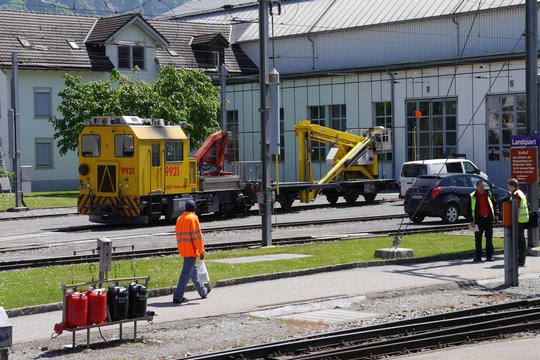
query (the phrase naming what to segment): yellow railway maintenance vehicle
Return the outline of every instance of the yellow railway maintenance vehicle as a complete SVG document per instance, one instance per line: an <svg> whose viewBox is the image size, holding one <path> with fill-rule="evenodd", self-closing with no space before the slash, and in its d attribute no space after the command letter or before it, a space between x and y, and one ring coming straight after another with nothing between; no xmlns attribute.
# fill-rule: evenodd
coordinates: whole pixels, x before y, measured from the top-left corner
<svg viewBox="0 0 540 360"><path fill-rule="evenodd" d="M189 156L189 141L181 126L165 126L163 119L144 119L133 116L109 116L105 117L95 117L85 122L85 126L79 137L79 163L80 187L78 199L78 213L89 215L90 221L101 223L142 223L156 221L163 215L168 221L177 218L184 210L185 202L190 199L196 200L199 213L245 213L253 205L258 182L244 182L239 176L217 170L210 174L201 172L201 168L208 168L207 159L214 159L218 167L223 163L224 152L219 150L224 148L222 143L212 143L212 137L205 144L205 154L197 158ZM198 159L205 159L204 164L199 164ZM213 151L212 156L208 156Z"/></svg>
<svg viewBox="0 0 540 360"><path fill-rule="evenodd" d="M303 203L313 201L318 194L325 195L329 204L335 204L342 195L348 205L354 205L361 194L369 204L373 202L378 192L385 188L395 180L391 179L378 179L378 153L391 152L391 130L380 127L362 130L362 135L358 135L315 124L308 120L301 120L294 126L298 142L298 182L287 182L279 184L279 192L276 199L284 210L289 210L296 198ZM312 170L311 147L313 143L329 144L331 147L326 160L333 167L319 180L314 179Z"/></svg>

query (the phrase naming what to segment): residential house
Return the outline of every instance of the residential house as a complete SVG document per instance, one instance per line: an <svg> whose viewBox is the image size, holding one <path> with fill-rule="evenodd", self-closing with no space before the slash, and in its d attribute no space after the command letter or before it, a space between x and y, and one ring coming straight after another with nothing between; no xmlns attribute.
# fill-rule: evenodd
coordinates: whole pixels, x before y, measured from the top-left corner
<svg viewBox="0 0 540 360"><path fill-rule="evenodd" d="M217 73L217 68L222 62L226 65L231 75L253 74L256 68L238 46L229 44L230 26L209 24L181 23L159 20L146 21L140 14L129 14L112 17L99 17L0 10L0 144L4 153L8 152L8 129L7 114L11 104L12 53L18 53L21 146L22 154L22 165L32 165L32 191L77 189L79 185L78 164L77 154L73 151L61 157L53 139L53 129L48 120L51 116L62 117L56 108L61 100L57 94L64 88L64 74L68 72L87 81L108 79L110 70L115 68L124 73L132 73L132 68L138 66L140 70L135 76L149 82L155 80L160 67L168 65L178 68L203 69L211 76Z"/></svg>

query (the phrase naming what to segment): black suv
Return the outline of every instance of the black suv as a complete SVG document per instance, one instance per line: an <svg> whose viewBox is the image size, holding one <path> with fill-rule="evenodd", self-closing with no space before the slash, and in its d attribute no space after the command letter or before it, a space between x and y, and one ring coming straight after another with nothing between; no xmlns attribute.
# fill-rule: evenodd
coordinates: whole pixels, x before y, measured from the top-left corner
<svg viewBox="0 0 540 360"><path fill-rule="evenodd" d="M490 190L499 205L508 198L509 192L505 189L495 187L495 185L479 176L470 174L443 174L435 176L431 175L419 176L414 184L406 193L404 203L405 211L411 220L415 223L419 223L423 221L426 216L441 217L444 223L457 223L459 216L470 217L469 211L470 203L470 193L475 190L477 181L482 180L486 185L486 189Z"/></svg>

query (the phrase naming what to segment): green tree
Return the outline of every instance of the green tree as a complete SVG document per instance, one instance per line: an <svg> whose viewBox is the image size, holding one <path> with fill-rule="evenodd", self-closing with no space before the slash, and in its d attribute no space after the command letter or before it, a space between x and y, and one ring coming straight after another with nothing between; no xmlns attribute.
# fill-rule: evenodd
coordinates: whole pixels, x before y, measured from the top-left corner
<svg viewBox="0 0 540 360"><path fill-rule="evenodd" d="M116 70L112 71L108 80L101 80L84 83L80 77L68 74L64 75L65 87L58 95L63 99L57 109L62 113L63 118L51 117L49 120L55 129L54 137L57 142L60 154L64 155L70 150L76 150L78 145L78 137L84 126L83 122L94 116L132 115L144 118L163 118L167 124L178 124L182 121L187 122L186 131L190 134L191 148L197 148L208 135L219 128L219 113L220 109L219 94L219 88L215 87L202 70L178 70L172 67L165 67L160 70L158 78L154 83L148 83L137 78L133 75L124 75Z"/></svg>

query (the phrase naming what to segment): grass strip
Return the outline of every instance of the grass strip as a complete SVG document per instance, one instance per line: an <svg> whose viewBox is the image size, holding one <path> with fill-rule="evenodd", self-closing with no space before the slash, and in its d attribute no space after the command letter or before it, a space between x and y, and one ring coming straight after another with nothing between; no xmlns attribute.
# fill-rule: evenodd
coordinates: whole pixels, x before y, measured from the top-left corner
<svg viewBox="0 0 540 360"><path fill-rule="evenodd" d="M324 266L378 260L374 256L375 249L388 248L392 240L389 236L384 238L362 239L302 245L252 249L246 249L208 253L206 257L207 267L212 281L314 268ZM61 284L68 284L88 282L98 279L99 264L63 266L34 269L26 269L3 272L0 277L0 305L7 309L58 302L62 300ZM176 286L183 261L177 256L173 257L149 258L131 261L127 260L114 262L113 269L109 274L109 278L134 277L133 267L137 276L150 276L150 288L155 289ZM455 236L435 234L418 234L404 237L401 246L413 249L416 258L462 254L472 258L474 254L474 236ZM307 257L286 260L266 261L251 263L229 264L215 262L211 260L282 253L293 254L312 255ZM495 249L503 249L503 240L495 237L494 242Z"/></svg>
<svg viewBox="0 0 540 360"><path fill-rule="evenodd" d="M64 191L62 192L33 192L28 194L24 194L23 198L26 205L27 206L32 209L63 207L72 207L77 206L77 201L78 191ZM15 194L11 193L0 193L0 211L4 211L15 206Z"/></svg>

